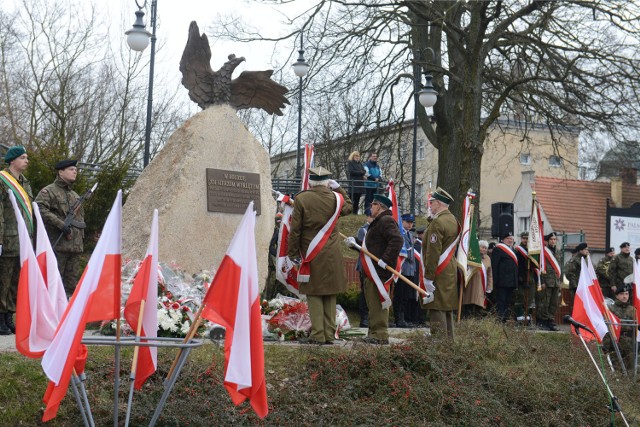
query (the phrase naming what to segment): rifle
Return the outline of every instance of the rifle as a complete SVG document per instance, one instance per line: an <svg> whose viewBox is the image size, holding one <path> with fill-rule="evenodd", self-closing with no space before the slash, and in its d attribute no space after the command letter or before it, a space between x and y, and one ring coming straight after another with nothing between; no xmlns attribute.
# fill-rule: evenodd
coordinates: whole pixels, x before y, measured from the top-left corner
<svg viewBox="0 0 640 427"><path fill-rule="evenodd" d="M95 183L92 188L83 194L74 204L68 212L66 217L64 221L64 228L73 227L80 229L84 229L87 225L85 223L74 220L75 216L84 203L90 198L97 187L98 183ZM54 249L64 235L64 231L62 231L51 248Z"/></svg>

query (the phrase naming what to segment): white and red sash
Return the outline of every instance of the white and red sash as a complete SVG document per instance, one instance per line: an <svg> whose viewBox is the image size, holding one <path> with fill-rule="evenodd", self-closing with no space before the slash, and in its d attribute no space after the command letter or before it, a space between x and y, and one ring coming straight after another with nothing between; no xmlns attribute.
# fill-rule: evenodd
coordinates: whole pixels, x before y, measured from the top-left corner
<svg viewBox="0 0 640 427"><path fill-rule="evenodd" d="M516 265L518 264L517 256L516 255L514 251L508 246L503 243L497 243L496 248L500 249L510 256L513 260Z"/></svg>
<svg viewBox="0 0 640 427"><path fill-rule="evenodd" d="M529 257L527 249L521 246L516 246L516 249L525 259Z"/></svg>
<svg viewBox="0 0 640 427"><path fill-rule="evenodd" d="M293 208L291 205L285 204L283 211L283 215L280 226L278 237L278 241L276 265L276 279L280 282L291 292L300 297L299 288L299 284L296 279L296 272L293 264L289 259L287 255L288 251L288 238L290 231L290 225ZM284 196L282 202L288 203L289 199L289 196Z"/></svg>
<svg viewBox="0 0 640 427"><path fill-rule="evenodd" d="M559 264L552 251L546 246L544 248L544 254L545 258L549 263L555 272L556 275L559 279L561 276L561 268Z"/></svg>
<svg viewBox="0 0 640 427"><path fill-rule="evenodd" d="M460 237L460 226L456 239L452 242L450 246L446 248L440 256L438 262L436 270L436 276L440 274L447 266L453 257L459 241Z"/></svg>
<svg viewBox="0 0 640 427"><path fill-rule="evenodd" d="M362 248L365 249L360 252L360 258L364 274L374 282L377 288L383 310L391 306L392 302L389 294L391 283L394 280L392 275L387 281L383 283L376 270L372 260L369 256L365 254L364 250L366 250L366 245L363 238Z"/></svg>
<svg viewBox="0 0 640 427"><path fill-rule="evenodd" d="M336 198L336 208L333 215L317 234L313 239L307 249L306 254L302 255L302 262L301 262L297 277L298 282L309 282L310 278L310 263L322 249L328 240L338 221L344 202L344 197L339 193L331 191Z"/></svg>

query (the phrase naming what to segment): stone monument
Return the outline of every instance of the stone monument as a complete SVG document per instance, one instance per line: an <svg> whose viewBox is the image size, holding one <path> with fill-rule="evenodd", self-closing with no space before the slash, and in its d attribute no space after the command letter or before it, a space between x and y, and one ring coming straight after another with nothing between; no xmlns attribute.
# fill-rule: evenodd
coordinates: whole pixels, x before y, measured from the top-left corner
<svg viewBox="0 0 640 427"><path fill-rule="evenodd" d="M132 259L142 259L146 251L153 209L159 210L159 259L163 262L174 262L189 273L218 267L249 203L253 199L258 214L256 222L256 246L261 287L267 274L268 248L272 234L276 204L271 193L270 159L267 152L237 116L236 108L262 108L272 114L282 115L281 110L288 102L284 96L288 89L270 80L271 71L244 72L235 80L230 79L234 68L244 59L229 55L230 60L219 72L212 72L209 63L211 54L206 36L198 37L198 26L193 22L190 27L189 38L180 65L183 76L183 83L189 90L190 97L204 109L189 119L174 132L162 149L140 175L130 193L123 208L123 256Z"/></svg>

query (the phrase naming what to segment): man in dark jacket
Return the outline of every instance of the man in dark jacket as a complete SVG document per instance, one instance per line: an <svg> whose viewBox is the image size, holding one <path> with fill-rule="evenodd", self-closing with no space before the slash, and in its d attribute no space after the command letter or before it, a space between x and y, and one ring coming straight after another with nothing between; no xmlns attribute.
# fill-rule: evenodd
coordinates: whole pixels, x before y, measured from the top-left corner
<svg viewBox="0 0 640 427"><path fill-rule="evenodd" d="M384 286L382 293L379 287L391 279L391 273L386 269L387 265L395 266L404 241L391 211L392 203L390 199L383 195L375 194L371 206L371 212L374 217L368 228L363 246L372 254L380 260L376 263L369 257L364 255L365 266L363 266L366 274L364 285L365 296L369 312L369 326L368 335L363 341L373 344L389 344L388 328L389 306L391 302L388 295L388 287ZM349 238L344 241L349 246L354 247L355 239ZM385 301L381 303L381 296L386 290L386 295L382 295Z"/></svg>
<svg viewBox="0 0 640 427"><path fill-rule="evenodd" d="M504 323L507 319L507 314L508 308L511 302L512 293L516 289L518 281L518 263L516 254L512 248L514 242L512 233L509 232L501 236L501 243L497 244L491 256L491 264L492 268L494 293L496 294L496 303L498 316Z"/></svg>
<svg viewBox="0 0 640 427"><path fill-rule="evenodd" d="M634 257L631 255L630 242L623 242L620 246L620 253L615 256L609 265L608 274L611 286L611 290L616 294L617 288L623 287L625 278L633 273L633 265Z"/></svg>

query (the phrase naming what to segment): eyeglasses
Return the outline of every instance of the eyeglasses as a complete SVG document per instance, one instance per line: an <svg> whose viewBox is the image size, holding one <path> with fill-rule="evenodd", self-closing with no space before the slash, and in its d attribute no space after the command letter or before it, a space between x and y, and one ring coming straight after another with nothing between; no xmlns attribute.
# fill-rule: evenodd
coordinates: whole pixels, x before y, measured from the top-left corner
<svg viewBox="0 0 640 427"><path fill-rule="evenodd" d="M373 206L374 205L378 205L379 207L380 203L376 202L372 202L371 205Z"/></svg>

